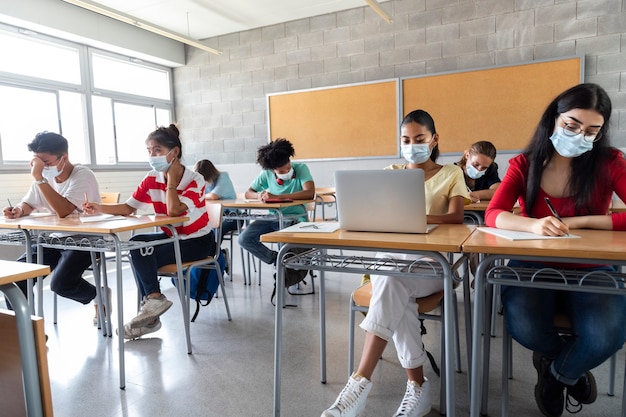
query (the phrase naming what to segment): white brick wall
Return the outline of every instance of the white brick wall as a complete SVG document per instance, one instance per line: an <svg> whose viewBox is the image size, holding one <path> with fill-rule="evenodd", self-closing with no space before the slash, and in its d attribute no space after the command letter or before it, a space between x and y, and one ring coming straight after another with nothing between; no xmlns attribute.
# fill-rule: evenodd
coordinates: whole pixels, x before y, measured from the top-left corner
<svg viewBox="0 0 626 417"><path fill-rule="evenodd" d="M187 49L187 66L174 70L176 108L182 136L198 158L208 158L225 167L237 164L238 169L255 176L255 149L267 141L267 109L266 94L286 91L490 66L510 64L584 54L586 81L601 84L614 100L613 139L615 145L626 147L626 0L585 0L577 1L533 0L392 0L381 3L381 7L393 18L392 24L387 24L368 7L364 7L213 38L205 41L223 50L221 57L192 48ZM313 162L311 167L328 166L328 162Z"/></svg>

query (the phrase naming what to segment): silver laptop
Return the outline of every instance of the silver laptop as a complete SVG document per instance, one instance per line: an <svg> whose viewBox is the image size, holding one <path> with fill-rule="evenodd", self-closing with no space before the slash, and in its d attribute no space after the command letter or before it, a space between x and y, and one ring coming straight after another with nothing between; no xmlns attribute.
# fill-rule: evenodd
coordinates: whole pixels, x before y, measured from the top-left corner
<svg viewBox="0 0 626 417"><path fill-rule="evenodd" d="M424 181L424 173L422 169L399 170L379 170L347 170L335 172L335 182L337 201L337 209L340 227L345 230L356 231L411 233L427 233L437 225L427 225Z"/></svg>

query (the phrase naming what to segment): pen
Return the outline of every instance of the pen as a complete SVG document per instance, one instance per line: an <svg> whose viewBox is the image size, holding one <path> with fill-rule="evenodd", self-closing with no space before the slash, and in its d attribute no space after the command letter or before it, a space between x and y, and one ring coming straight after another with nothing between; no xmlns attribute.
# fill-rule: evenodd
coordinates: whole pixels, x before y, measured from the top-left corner
<svg viewBox="0 0 626 417"><path fill-rule="evenodd" d="M318 226L315 224L309 224L307 225L303 225L298 228L302 229L305 228L309 228L318 229Z"/></svg>
<svg viewBox="0 0 626 417"><path fill-rule="evenodd" d="M558 213L555 209L548 197L545 197L544 199L546 203L554 217L558 219L560 222L564 223L562 219ZM569 232L565 235L569 236Z"/></svg>
<svg viewBox="0 0 626 417"><path fill-rule="evenodd" d="M13 209L13 207L11 203L9 198L7 198L8 205L9 209Z"/></svg>

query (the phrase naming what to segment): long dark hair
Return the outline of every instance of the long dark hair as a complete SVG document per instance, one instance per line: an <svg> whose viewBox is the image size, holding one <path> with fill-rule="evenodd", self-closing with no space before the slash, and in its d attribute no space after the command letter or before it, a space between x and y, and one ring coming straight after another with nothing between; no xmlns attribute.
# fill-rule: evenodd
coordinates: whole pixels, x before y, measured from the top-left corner
<svg viewBox="0 0 626 417"><path fill-rule="evenodd" d="M405 116L401 123L401 127L409 123L416 123L421 125L425 127L430 131L433 136L436 135L435 123L433 119L429 113L423 110L414 110ZM430 159L435 163L440 153L437 142L437 145L433 148L431 152Z"/></svg>
<svg viewBox="0 0 626 417"><path fill-rule="evenodd" d="M529 168L526 194L527 208L533 207L539 193L542 174L546 165L556 152L550 138L553 133L557 117L562 113L575 109L585 109L597 111L605 119L591 150L573 159L571 164L572 172L567 186L566 195L571 196L575 202L575 209L577 214L591 214L591 201L592 195L606 197L611 191L606 164L611 148L609 130L609 124L612 107L609 96L603 88L596 84L587 83L577 85L565 91L556 97L548 106L543 114L532 138L524 151L529 163Z"/></svg>

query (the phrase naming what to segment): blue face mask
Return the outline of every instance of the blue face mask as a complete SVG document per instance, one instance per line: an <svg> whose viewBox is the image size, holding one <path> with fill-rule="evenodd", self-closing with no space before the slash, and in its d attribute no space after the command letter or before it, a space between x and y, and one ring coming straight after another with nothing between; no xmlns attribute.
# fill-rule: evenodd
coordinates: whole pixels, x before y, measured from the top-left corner
<svg viewBox="0 0 626 417"><path fill-rule="evenodd" d="M425 162L429 159L431 154L431 150L429 144L402 144L401 147L402 155L407 162L415 164L421 164Z"/></svg>
<svg viewBox="0 0 626 417"><path fill-rule="evenodd" d="M486 169L482 171L480 171L473 166L468 160L466 163L466 171L469 178L476 179L481 178L486 173Z"/></svg>
<svg viewBox="0 0 626 417"><path fill-rule="evenodd" d="M577 157L589 151L593 148L593 143L584 140L584 135L582 132L576 135L571 136L564 133L564 128L558 126L550 138L555 149L561 156L570 158Z"/></svg>
<svg viewBox="0 0 626 417"><path fill-rule="evenodd" d="M172 163L167 161L167 156L172 151L170 150L166 155L154 156L150 156L149 161L151 167L156 171L160 172L164 172L168 170Z"/></svg>

